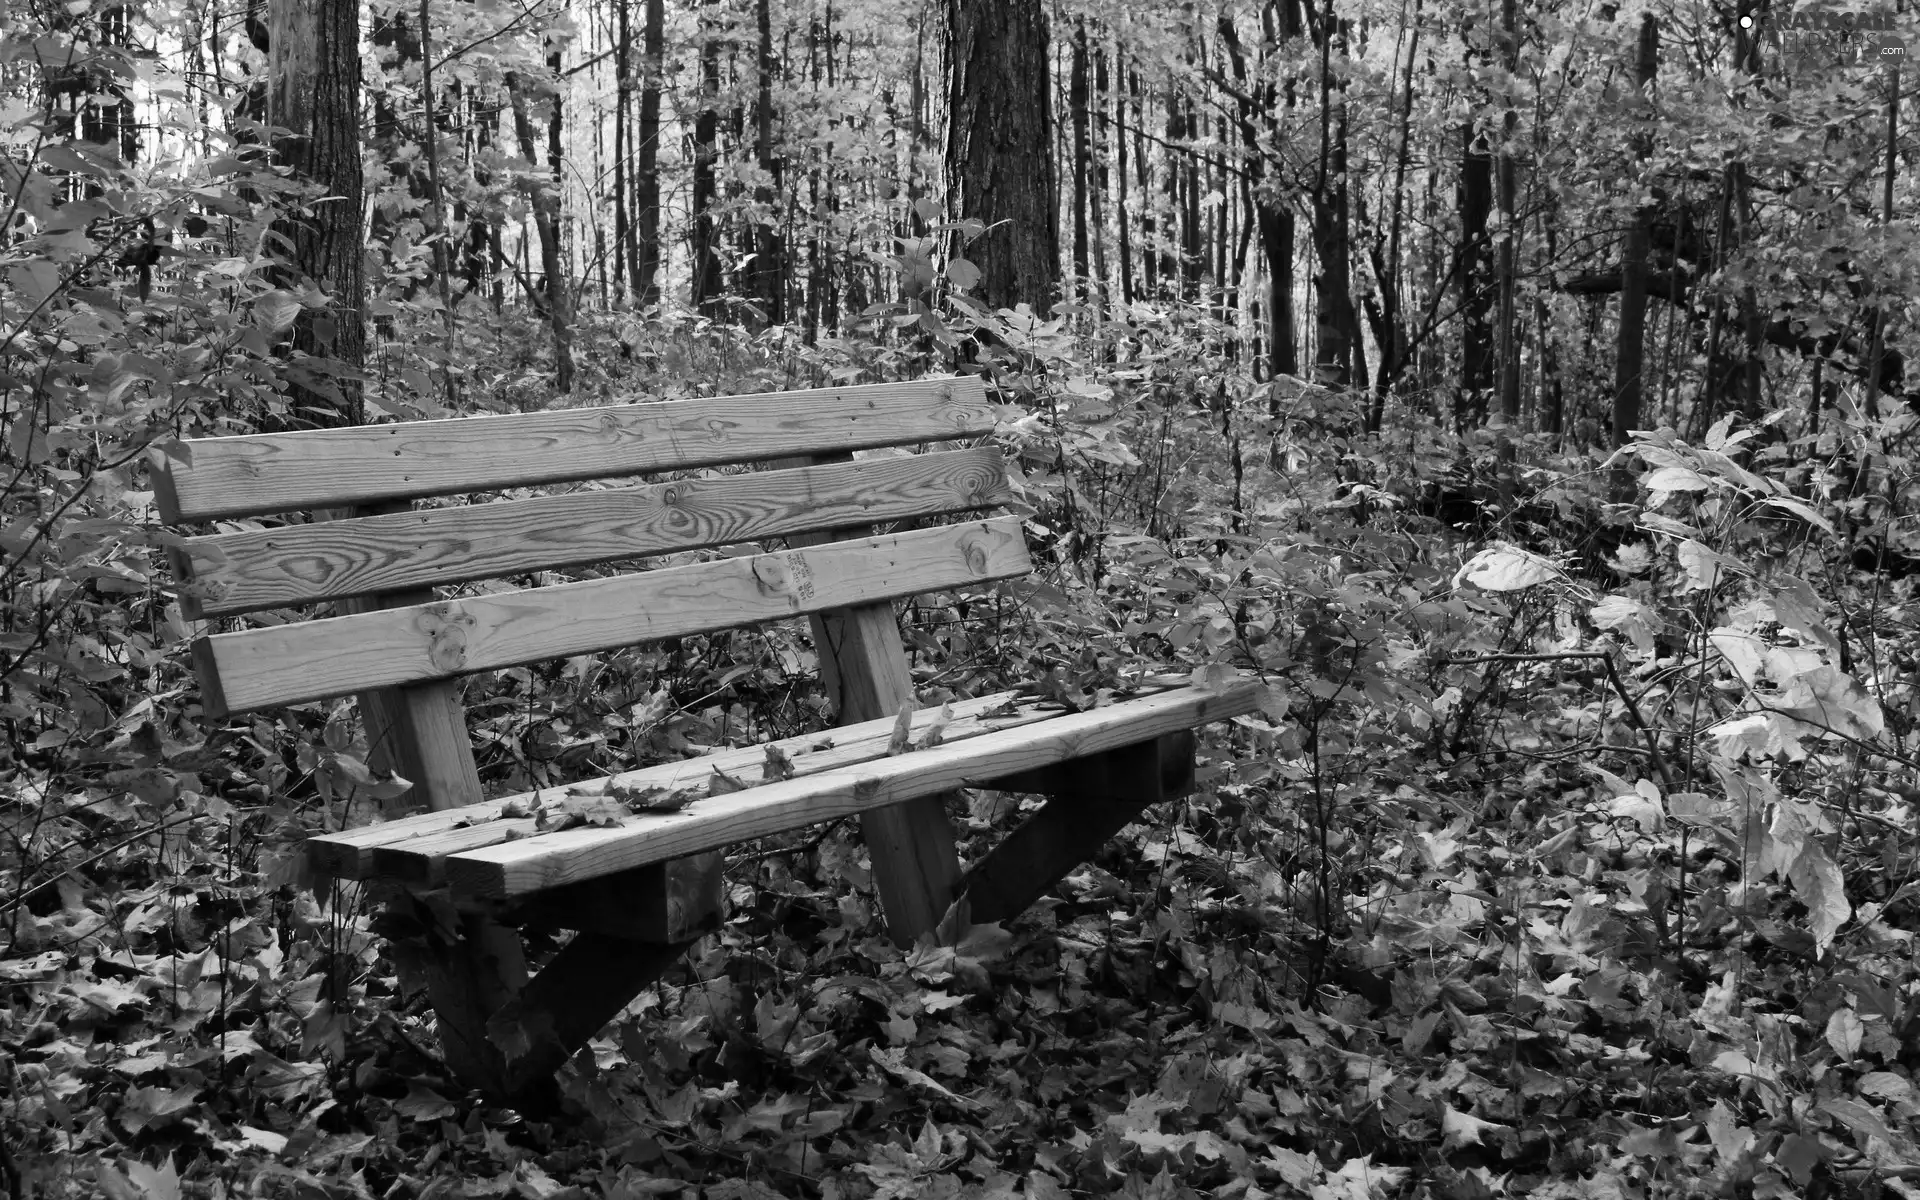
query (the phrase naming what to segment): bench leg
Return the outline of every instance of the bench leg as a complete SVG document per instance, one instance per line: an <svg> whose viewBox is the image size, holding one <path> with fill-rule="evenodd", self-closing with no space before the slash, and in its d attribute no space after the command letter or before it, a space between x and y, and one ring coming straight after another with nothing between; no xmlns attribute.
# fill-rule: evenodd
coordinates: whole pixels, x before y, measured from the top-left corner
<svg viewBox="0 0 1920 1200"><path fill-rule="evenodd" d="M1104 754L993 782L992 786L1011 791L1039 792L1051 796L1047 803L967 871L963 885L971 922L982 924L1005 920L1021 913L1151 804L1189 794L1192 786L1194 739L1192 731L1181 731Z"/></svg>
<svg viewBox="0 0 1920 1200"><path fill-rule="evenodd" d="M904 947L939 925L957 894L961 874L952 825L945 812L945 796L934 796L869 812L862 816L862 829L889 934ZM914 695L910 671L891 604L876 604L814 616L812 631L824 679L842 725L891 716Z"/></svg>
<svg viewBox="0 0 1920 1200"><path fill-rule="evenodd" d="M457 1080L494 1098L504 1098L508 1090L506 1059L488 1035L488 1019L526 986L527 971L522 943L518 931L495 923L489 916L461 915L459 937L450 944L435 942L425 959L425 984L435 1012L442 1051L449 1070Z"/></svg>
<svg viewBox="0 0 1920 1200"><path fill-rule="evenodd" d="M558 1100L552 1075L581 1047L723 918L724 855L711 853L646 867L541 894L507 914L517 921L576 929L576 935L529 981L520 962L522 983L509 994L491 986L489 955L522 953L518 932L495 922L495 914L463 916L470 937L455 952L441 955L430 972L430 991L439 1021L443 1051L456 1078L494 1099L536 1112L550 1110Z"/></svg>

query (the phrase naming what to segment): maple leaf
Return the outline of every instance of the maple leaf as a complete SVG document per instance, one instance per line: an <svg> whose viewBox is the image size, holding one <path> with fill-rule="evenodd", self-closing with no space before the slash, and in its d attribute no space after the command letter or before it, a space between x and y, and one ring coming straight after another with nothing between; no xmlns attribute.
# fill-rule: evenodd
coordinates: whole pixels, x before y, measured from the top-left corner
<svg viewBox="0 0 1920 1200"><path fill-rule="evenodd" d="M1442 1122L1443 1150L1482 1144L1482 1135L1487 1131L1507 1128L1499 1123L1487 1121L1460 1111L1449 1105L1444 1108Z"/></svg>
<svg viewBox="0 0 1920 1200"><path fill-rule="evenodd" d="M615 782L608 786L607 795L621 804L631 813L669 813L679 811L695 800L701 798L697 788L689 786L629 785Z"/></svg>
<svg viewBox="0 0 1920 1200"><path fill-rule="evenodd" d="M536 817L536 830L551 832L581 826L601 827L618 825L627 814L627 809L616 799L609 795L596 794L592 795L569 795L542 805Z"/></svg>

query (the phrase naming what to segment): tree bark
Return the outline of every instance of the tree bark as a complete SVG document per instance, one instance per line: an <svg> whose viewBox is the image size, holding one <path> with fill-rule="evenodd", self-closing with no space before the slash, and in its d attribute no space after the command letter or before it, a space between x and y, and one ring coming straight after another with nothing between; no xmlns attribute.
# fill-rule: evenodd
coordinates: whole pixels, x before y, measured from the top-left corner
<svg viewBox="0 0 1920 1200"><path fill-rule="evenodd" d="M1027 302L1038 313L1047 313L1057 292L1061 273L1049 93L1048 28L1041 0L947 0L949 67L949 134L946 154L949 189L959 217L981 220L990 228L968 252L981 271L980 296L995 309Z"/></svg>
<svg viewBox="0 0 1920 1200"><path fill-rule="evenodd" d="M296 354L330 360L339 366L323 373L294 364L301 375L289 387L297 419L324 425L359 424L364 418L361 372L365 354L365 288L361 226L363 194L359 109L361 80L358 13L356 0L277 0L269 13L269 123L292 131L275 145L276 157L319 196L305 215L278 223L289 249L280 274L288 284L307 278L327 292L333 303L325 314L303 309L293 326L292 347Z"/></svg>

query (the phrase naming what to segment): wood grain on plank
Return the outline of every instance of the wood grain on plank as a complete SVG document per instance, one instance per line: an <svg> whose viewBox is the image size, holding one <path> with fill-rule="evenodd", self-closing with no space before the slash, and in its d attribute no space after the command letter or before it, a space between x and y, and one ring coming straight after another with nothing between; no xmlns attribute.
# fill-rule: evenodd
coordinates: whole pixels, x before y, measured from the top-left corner
<svg viewBox="0 0 1920 1200"><path fill-rule="evenodd" d="M217 673L218 693L229 713L331 697L369 688L399 685L766 621L1022 575L1031 569L1018 518L1005 517L805 549L720 560L628 575L216 635L204 641Z"/></svg>
<svg viewBox="0 0 1920 1200"><path fill-rule="evenodd" d="M986 448L650 485L392 514L186 539L183 555L199 596L190 617L200 618L358 595L402 590L849 526L994 507L1009 499L1004 465L997 449Z"/></svg>
<svg viewBox="0 0 1920 1200"><path fill-rule="evenodd" d="M1258 707L1265 685L1244 679L1217 690L1186 688L815 775L713 797L678 813L630 818L620 826L559 831L456 854L446 860L446 876L455 893L496 899L515 896L895 804L969 784L1117 748L1185 728L1252 712Z"/></svg>
<svg viewBox="0 0 1920 1200"><path fill-rule="evenodd" d="M445 882L441 868L446 855L535 833L533 819L498 819L504 807L529 808L567 794L604 794L610 789L703 787L716 769L744 782L759 782L769 744L780 749L799 778L885 756L896 718L886 718L581 781L572 785L494 799L453 812L428 813L309 839L306 844L310 862L320 872L348 879L380 878L430 886ZM954 702L952 719L944 731L945 740L956 741L998 729L1060 716L1061 709L1018 700L1010 691ZM928 707L912 719L911 738L923 739L938 711Z"/></svg>
<svg viewBox="0 0 1920 1200"><path fill-rule="evenodd" d="M154 449L148 457L162 521L173 523L692 468L781 457L946 440L991 432L994 420L978 377L955 378L294 432L201 439Z"/></svg>

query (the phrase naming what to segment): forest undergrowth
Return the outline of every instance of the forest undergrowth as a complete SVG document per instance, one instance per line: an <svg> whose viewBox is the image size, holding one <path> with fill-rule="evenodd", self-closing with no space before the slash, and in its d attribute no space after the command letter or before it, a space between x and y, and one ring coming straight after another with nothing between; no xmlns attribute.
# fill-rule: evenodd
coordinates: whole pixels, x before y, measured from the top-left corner
<svg viewBox="0 0 1920 1200"><path fill-rule="evenodd" d="M1077 707L1101 704L1143 671L1258 674L1270 687L1264 711L1206 733L1194 796L1154 810L1017 921L902 950L885 939L858 836L842 825L741 848L729 870L731 918L566 1070L564 1112L536 1117L480 1105L446 1080L424 998L401 996L367 894L302 876L299 837L369 817L386 795L346 702L203 724L137 465L64 512L62 537L6 550L42 563L39 645L12 657L0 791L0 1182L8 1196L942 1198L1447 1197L1909 1196L1920 1192L1915 750L1914 416L1901 408L1721 421L1696 445L1654 430L1613 458L1495 429L1459 438L1397 400L1385 433L1364 432L1367 396L1250 378L1191 311L1142 310L1097 318L978 314L980 368L997 389L1042 571L989 597L930 598L903 614L923 703L1021 685ZM783 625L508 671L467 683L481 772L496 789L533 787L828 724L804 632ZM975 329L797 344L692 326L628 338L619 360L585 359L586 393L656 398L921 374ZM977 791L953 815L972 853L1005 831L1032 799ZM519 407L512 368L495 396L468 388L476 406Z"/></svg>

